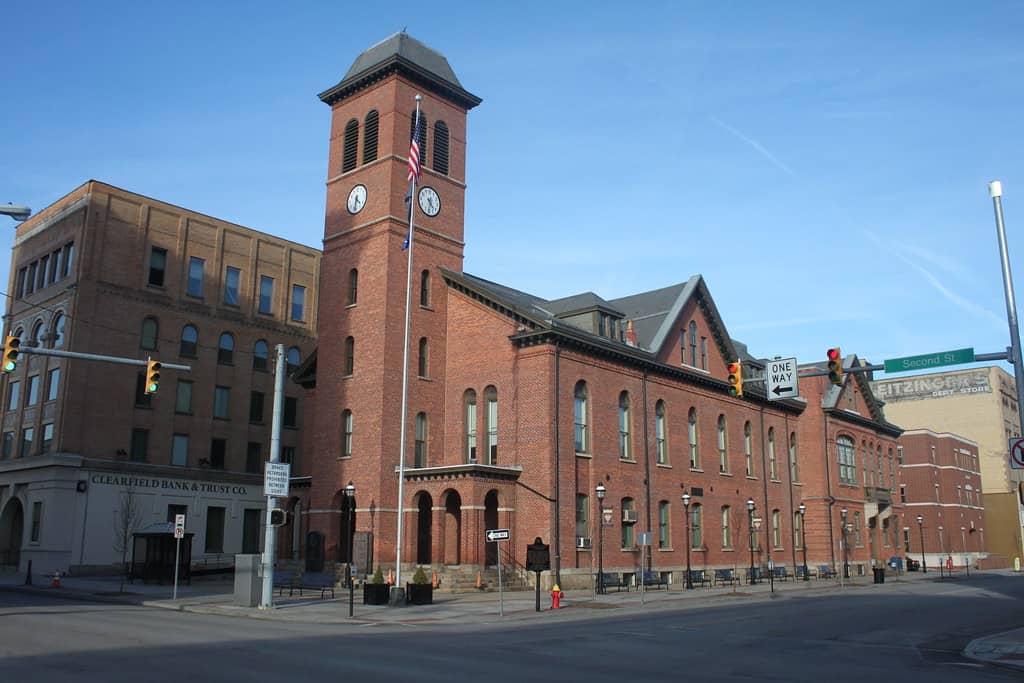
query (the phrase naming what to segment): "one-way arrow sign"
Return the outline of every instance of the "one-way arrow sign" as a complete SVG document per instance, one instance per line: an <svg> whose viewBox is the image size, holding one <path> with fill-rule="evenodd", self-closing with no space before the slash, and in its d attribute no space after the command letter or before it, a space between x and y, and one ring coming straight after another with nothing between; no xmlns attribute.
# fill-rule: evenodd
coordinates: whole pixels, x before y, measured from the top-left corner
<svg viewBox="0 0 1024 683"><path fill-rule="evenodd" d="M796 358L780 359L768 361L765 372L766 388L769 400L777 400L799 397Z"/></svg>
<svg viewBox="0 0 1024 683"><path fill-rule="evenodd" d="M485 536L487 541L492 542L510 539L510 533L509 529L492 529L490 530L486 530Z"/></svg>

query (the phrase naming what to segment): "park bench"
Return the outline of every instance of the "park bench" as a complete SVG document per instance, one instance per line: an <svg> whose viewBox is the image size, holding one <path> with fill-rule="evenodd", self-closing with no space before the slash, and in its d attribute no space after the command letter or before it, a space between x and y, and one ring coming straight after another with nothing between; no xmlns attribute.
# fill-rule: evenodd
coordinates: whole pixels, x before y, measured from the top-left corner
<svg viewBox="0 0 1024 683"><path fill-rule="evenodd" d="M786 581L793 577L793 575L787 571L786 567L784 566L777 566L773 567L772 572L772 576L774 580L782 581Z"/></svg>
<svg viewBox="0 0 1024 683"><path fill-rule="evenodd" d="M619 591L624 587L629 590L628 583L624 582L621 575L616 573L606 573L608 572L597 575L598 583L597 585L602 586L606 590L611 587L615 587Z"/></svg>
<svg viewBox="0 0 1024 683"><path fill-rule="evenodd" d="M658 572L644 571L642 577L643 586L648 587L653 586L658 588L665 586L667 590L667 584Z"/></svg>
<svg viewBox="0 0 1024 683"><path fill-rule="evenodd" d="M715 569L714 574L713 585L718 585L722 584L727 585L739 585L739 580L732 569Z"/></svg>
<svg viewBox="0 0 1024 683"><path fill-rule="evenodd" d="M765 578L760 567L752 567L754 568L747 567L745 570L745 578L748 585L763 581Z"/></svg>
<svg viewBox="0 0 1024 683"><path fill-rule="evenodd" d="M796 568L795 578L799 580L803 580L806 574L808 577L812 574L812 570L806 568L802 565L798 565Z"/></svg>
<svg viewBox="0 0 1024 683"><path fill-rule="evenodd" d="M710 587L712 584L712 580L702 568L697 570L689 570L689 577L691 585L698 586L706 586Z"/></svg>
<svg viewBox="0 0 1024 683"><path fill-rule="evenodd" d="M819 565L817 571L817 579L824 579L828 578L833 579L837 578L837 572L827 565Z"/></svg>
<svg viewBox="0 0 1024 683"><path fill-rule="evenodd" d="M334 589L336 579L334 575L329 573L309 572L298 574L291 572L275 572L273 586L279 590L279 595L283 595L283 590L287 588L291 597L297 590L301 597L304 590L321 590L321 600L330 592L331 598L335 598Z"/></svg>

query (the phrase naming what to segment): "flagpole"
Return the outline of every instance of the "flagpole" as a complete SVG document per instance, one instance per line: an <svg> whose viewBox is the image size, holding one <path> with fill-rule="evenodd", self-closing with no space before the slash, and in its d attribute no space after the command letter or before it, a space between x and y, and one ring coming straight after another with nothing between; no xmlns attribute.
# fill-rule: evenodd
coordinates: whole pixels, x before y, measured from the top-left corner
<svg viewBox="0 0 1024 683"><path fill-rule="evenodd" d="M409 197L409 220L406 293L403 356L402 392L400 420L401 428L398 476L398 509L396 555L395 586L401 591L401 575L404 507L404 468L406 444L406 421L408 401L409 334L410 330L411 294L414 242L415 191L418 174L412 175ZM416 102L416 112L413 129L414 140L419 128L421 95L417 94L415 98Z"/></svg>

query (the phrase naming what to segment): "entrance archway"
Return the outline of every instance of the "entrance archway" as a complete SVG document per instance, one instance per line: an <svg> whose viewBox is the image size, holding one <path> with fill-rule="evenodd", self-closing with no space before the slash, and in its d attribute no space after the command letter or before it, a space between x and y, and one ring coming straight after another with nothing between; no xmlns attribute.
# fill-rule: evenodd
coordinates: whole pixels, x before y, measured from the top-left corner
<svg viewBox="0 0 1024 683"><path fill-rule="evenodd" d="M486 494L484 502L484 521L486 529L496 529L499 527L498 522L498 494L496 490L491 490ZM484 539L485 549L485 566L492 566L497 565L498 561L498 543L488 542Z"/></svg>
<svg viewBox="0 0 1024 683"><path fill-rule="evenodd" d="M0 566L7 566L18 567L20 560L20 550L23 538L24 516L22 504L18 498L12 498L8 502L0 516Z"/></svg>
<svg viewBox="0 0 1024 683"><path fill-rule="evenodd" d="M449 491L445 496L444 550L444 563L448 565L456 565L461 564L461 498L457 491Z"/></svg>
<svg viewBox="0 0 1024 683"><path fill-rule="evenodd" d="M433 501L429 493L422 492L417 495L417 539L416 560L417 564L424 565L431 564L432 560L432 515Z"/></svg>

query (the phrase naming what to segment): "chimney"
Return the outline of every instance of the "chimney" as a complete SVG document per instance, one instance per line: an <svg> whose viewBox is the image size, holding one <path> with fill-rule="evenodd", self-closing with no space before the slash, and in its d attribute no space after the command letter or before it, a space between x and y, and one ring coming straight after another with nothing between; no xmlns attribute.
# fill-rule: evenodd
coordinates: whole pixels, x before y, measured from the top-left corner
<svg viewBox="0 0 1024 683"><path fill-rule="evenodd" d="M632 320L627 320L625 336L626 341L627 345L634 347L638 347L636 334L634 329Z"/></svg>

